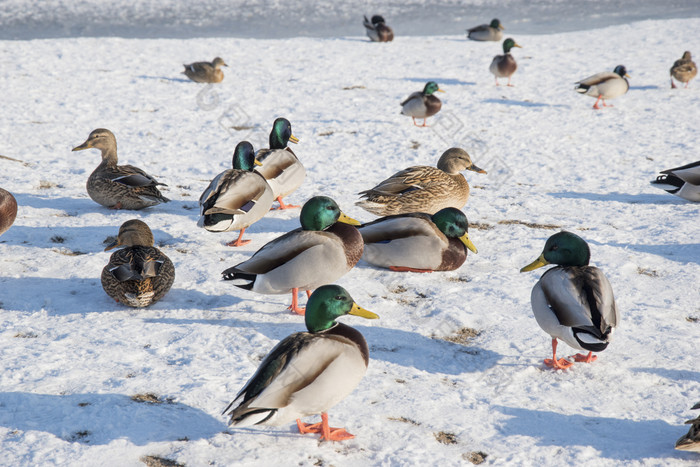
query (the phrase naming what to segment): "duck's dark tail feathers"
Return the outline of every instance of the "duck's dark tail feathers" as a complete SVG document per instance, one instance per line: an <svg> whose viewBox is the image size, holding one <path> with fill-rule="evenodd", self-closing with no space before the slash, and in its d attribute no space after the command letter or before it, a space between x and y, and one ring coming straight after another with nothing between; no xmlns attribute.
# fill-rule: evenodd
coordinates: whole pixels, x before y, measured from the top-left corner
<svg viewBox="0 0 700 467"><path fill-rule="evenodd" d="M248 290L252 290L254 284L257 276L256 274L248 273L237 270L235 266L222 272L223 280L228 281L241 281L241 283L232 284L240 288Z"/></svg>

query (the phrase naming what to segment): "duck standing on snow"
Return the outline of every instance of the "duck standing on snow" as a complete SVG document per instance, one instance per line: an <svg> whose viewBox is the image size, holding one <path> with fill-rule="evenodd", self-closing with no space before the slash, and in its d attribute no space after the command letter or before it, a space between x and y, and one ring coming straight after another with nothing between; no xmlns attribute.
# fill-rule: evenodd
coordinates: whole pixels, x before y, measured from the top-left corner
<svg viewBox="0 0 700 467"><path fill-rule="evenodd" d="M687 165L662 171L660 176L657 179L650 182L652 185L689 201L700 202L700 161L698 161Z"/></svg>
<svg viewBox="0 0 700 467"><path fill-rule="evenodd" d="M629 88L629 83L626 78L630 78L624 65L618 65L613 72L602 72L589 77L576 83L578 87L574 88L577 92L598 98L593 106L594 109L599 109L598 103L602 100L603 107L613 106L605 104L606 99L612 99L620 96L626 93Z"/></svg>
<svg viewBox="0 0 700 467"><path fill-rule="evenodd" d="M200 83L218 83L222 81L224 77L221 67L224 66L228 67L228 66L221 57L217 57L211 62L197 62L183 65L185 69L183 72L187 77L193 81Z"/></svg>
<svg viewBox="0 0 700 467"><path fill-rule="evenodd" d="M679 450L696 452L700 453L700 415L697 418L686 421L686 423L691 425L687 434L678 439L675 445L675 449ZM700 402L692 406L691 410L695 410L700 409Z"/></svg>
<svg viewBox="0 0 700 467"><path fill-rule="evenodd" d="M364 248L363 259L368 263L395 271L426 272L455 270L465 262L468 249L477 254L477 250L468 235L468 221L463 212L457 208L447 207L432 215L424 213L416 213L388 216L363 225L358 228L364 240Z"/></svg>
<svg viewBox="0 0 700 467"><path fill-rule="evenodd" d="M233 169L229 169L219 174L212 180L199 199L200 215L198 226L214 232L226 232L240 229L239 238L225 245L236 247L247 244L251 240L242 240L245 229L260 219L269 211L273 201L273 192L263 176L253 170L256 165L260 165L255 156L253 145L246 141L242 141L236 146L233 156Z"/></svg>
<svg viewBox="0 0 700 467"><path fill-rule="evenodd" d="M292 305L288 308L299 314L304 314L304 309L298 306L298 291L303 288L310 296L311 290L334 281L352 269L362 256L363 248L362 237L355 226L360 223L343 214L335 201L325 196L316 196L307 201L301 210L300 217L301 228L295 229L269 242L260 249L249 259L222 272L223 280L242 281L233 284L240 288L264 294L277 294L292 293Z"/></svg>
<svg viewBox="0 0 700 467"><path fill-rule="evenodd" d="M549 264L557 266L546 271L534 287L531 296L531 304L536 320L540 327L552 337L553 358L544 360L545 365L558 369L566 369L574 364L568 360L563 358L558 360L556 356L557 339L562 340L575 349L588 351L588 355L576 354L573 360L590 363L598 358L591 353L603 351L611 341L614 329L618 325L619 319L611 286L604 274L597 267L589 266L590 250L587 243L579 236L564 230L550 237L546 242L543 253L532 263L522 268L520 272L530 271Z"/></svg>
<svg viewBox="0 0 700 467"><path fill-rule="evenodd" d="M500 41L503 35L502 31L504 28L498 19L493 19L490 24L483 24L467 30L467 35L469 39L477 41Z"/></svg>
<svg viewBox="0 0 700 467"><path fill-rule="evenodd" d="M137 219L132 219L122 224L116 240L106 247L104 252L116 247L125 247L112 254L108 263L102 271L101 280L103 288L111 298L128 306L139 308L148 306L160 300L170 289L174 281L175 273L174 265L169 258L158 249L154 247L154 237L147 224Z"/></svg>
<svg viewBox="0 0 700 467"><path fill-rule="evenodd" d="M446 92L440 88L436 82L431 81L425 84L424 90L415 92L410 95L401 103L402 109L401 114L412 117L414 125L419 126L416 122L415 118L423 118L423 123L421 126L426 127L426 118L436 114L440 111L442 104L439 98L434 95L435 92Z"/></svg>
<svg viewBox="0 0 700 467"><path fill-rule="evenodd" d="M685 87L687 88L690 80L694 78L697 74L697 66L692 60L691 52L685 51L681 59L675 61L670 70L671 80L671 88L676 88L673 78L681 82L685 83Z"/></svg>
<svg viewBox="0 0 700 467"><path fill-rule="evenodd" d="M6 190L0 188L0 236L12 226L17 214L17 204L16 200L12 194Z"/></svg>
<svg viewBox="0 0 700 467"><path fill-rule="evenodd" d="M517 69L517 63L509 51L514 47L523 48L515 42L512 38L507 38L502 45L504 53L503 55L496 55L493 59L490 65L489 70L495 77L496 86L499 86L498 78L508 78L507 86L512 86L511 82L511 78Z"/></svg>
<svg viewBox="0 0 700 467"><path fill-rule="evenodd" d="M109 208L116 209L138 210L169 201L169 199L163 196L157 187L159 185L168 186L159 182L139 168L129 165L118 166L116 138L110 130L100 128L92 131L86 141L71 151L78 151L92 148L101 149L102 162L88 178L86 187L90 198L99 204Z"/></svg>
<svg viewBox="0 0 700 467"><path fill-rule="evenodd" d="M488 172L473 164L469 155L466 151L460 148L450 148L441 155L436 167L424 166L416 166L408 168L396 173L373 188L359 193L364 199L354 203L371 213L380 216L385 216L418 212L423 212L431 215L446 207L461 209L466 203L469 197L469 186L461 171L468 170L484 174Z"/></svg>
<svg viewBox="0 0 700 467"><path fill-rule="evenodd" d="M257 171L265 178L272 189L274 197L279 204L279 209L297 208L299 205L285 205L282 198L292 193L303 183L305 176L305 168L291 149L287 146L289 142L296 143L300 141L292 133L290 122L284 118L277 118L274 122L269 138L270 149L260 149L255 156L263 165Z"/></svg>
<svg viewBox="0 0 700 467"><path fill-rule="evenodd" d="M231 417L229 424L235 426L265 425L270 426L279 426L295 420L300 433L321 433L321 440L338 441L354 438L345 429L329 427L327 411L349 395L359 383L366 372L369 359L369 351L366 341L360 332L335 320L344 315L349 314L375 320L377 315L358 306L346 290L338 285L325 285L315 290L308 300L305 322L308 332L294 333L278 343L266 357L253 376L223 412ZM300 418L321 413L322 423L306 424L301 422Z"/></svg>
<svg viewBox="0 0 700 467"><path fill-rule="evenodd" d="M370 22L365 15L363 24L366 29L367 36L374 42L389 42L393 40L394 36L392 29L386 25L383 17L379 15L373 15Z"/></svg>

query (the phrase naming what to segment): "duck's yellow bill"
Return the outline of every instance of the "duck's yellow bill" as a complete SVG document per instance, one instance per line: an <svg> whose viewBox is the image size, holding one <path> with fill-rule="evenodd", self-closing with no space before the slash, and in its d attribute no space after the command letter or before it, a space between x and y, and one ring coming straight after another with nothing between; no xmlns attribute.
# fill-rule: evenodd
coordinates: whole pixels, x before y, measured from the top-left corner
<svg viewBox="0 0 700 467"><path fill-rule="evenodd" d="M349 314L369 319L377 319L380 317L379 316L372 312L361 307L355 303L354 302L352 308Z"/></svg>
<svg viewBox="0 0 700 467"><path fill-rule="evenodd" d="M505 27L501 24L498 25L499 29L504 30L505 30Z"/></svg>
<svg viewBox="0 0 700 467"><path fill-rule="evenodd" d="M523 47L516 43L512 46L514 47L523 48Z"/></svg>
<svg viewBox="0 0 700 467"><path fill-rule="evenodd" d="M259 159L254 159L254 165L259 166L263 166L263 163L258 160Z"/></svg>
<svg viewBox="0 0 700 467"><path fill-rule="evenodd" d="M624 77L628 78L632 78L631 77L630 75L626 73L624 76Z"/></svg>
<svg viewBox="0 0 700 467"><path fill-rule="evenodd" d="M520 272L525 272L530 271L547 265L550 264L544 257L544 253L543 253L534 261L521 269Z"/></svg>
<svg viewBox="0 0 700 467"><path fill-rule="evenodd" d="M78 151L88 149L92 147L89 141L85 141L85 142L78 146L73 148L72 151Z"/></svg>
<svg viewBox="0 0 700 467"><path fill-rule="evenodd" d="M358 226L362 224L358 221L346 215L342 212L341 211L339 219L338 217L338 222L342 222L351 225Z"/></svg>
<svg viewBox="0 0 700 467"><path fill-rule="evenodd" d="M118 239L107 245L103 251L108 251L118 246L120 246L119 241Z"/></svg>
<svg viewBox="0 0 700 467"><path fill-rule="evenodd" d="M296 144L299 142L299 139L293 135L290 135L289 141Z"/></svg>
<svg viewBox="0 0 700 467"><path fill-rule="evenodd" d="M440 92L445 93L446 91L442 89L438 88L437 91L438 92Z"/></svg>
<svg viewBox="0 0 700 467"><path fill-rule="evenodd" d="M459 240L471 251L475 253L478 253L477 249L470 239L467 232L463 236L459 237Z"/></svg>

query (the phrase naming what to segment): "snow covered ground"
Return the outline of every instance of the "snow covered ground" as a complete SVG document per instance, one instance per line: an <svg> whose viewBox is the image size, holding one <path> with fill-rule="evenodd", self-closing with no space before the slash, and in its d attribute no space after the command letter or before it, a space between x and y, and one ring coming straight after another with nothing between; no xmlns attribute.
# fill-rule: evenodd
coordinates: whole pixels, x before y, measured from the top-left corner
<svg viewBox="0 0 700 467"><path fill-rule="evenodd" d="M2 101L0 149L0 160L0 186L14 193L20 206L16 223L0 240L0 465L142 465L141 456L158 456L189 465L456 465L484 452L488 465L697 465L698 456L672 449L700 396L697 343L700 332L698 206L655 189L647 183L661 170L699 160L700 80L687 89L670 90L668 68L686 49L700 54L697 40L700 18L635 22L600 29L544 35L517 35L515 88L495 87L487 67L500 44L467 42L462 35L410 37L398 35L393 43L374 45L361 36L281 39L198 38L177 39L73 38L0 42ZM315 435L298 435L295 427L228 430L221 412L277 341L304 328L302 319L285 311L290 296L257 296L220 281L220 271L243 260L268 241L298 225L298 211L272 212L248 230L252 243L236 250L223 245L237 234L213 234L197 228L197 198L213 176L230 165L233 148L242 138L264 146L273 119L287 116L300 143L293 149L308 168L307 181L288 201L300 203L317 193L333 196L348 215L367 222L374 217L354 206L358 193L407 165L433 164L447 147L463 146L489 175L467 173L473 194L465 208L478 251L455 273L403 274L373 268L362 262L339 281L361 306L380 314L381 320L343 319L365 334L372 358L363 384L329 413L332 425L345 427L357 437L345 443L319 443ZM530 290L543 270L522 274L517 271L539 255L546 239L561 228L577 232L591 244L593 264L604 270L612 284L623 319L615 340L596 362L559 373L543 368L542 359L550 355L550 339L536 324L529 305ZM174 261L178 275L170 293L153 307L140 311L116 305L101 289L99 275L108 258L103 241L131 217L148 222L161 248ZM173 202L140 212L110 211L88 199L84 182L100 160L97 151L70 152L96 127L111 128L117 138L121 163L138 165L170 186L164 192ZM592 111L593 99L573 92L574 81L626 64L632 89L606 110ZM442 112L421 129L399 114L400 100L435 79L445 91ZM218 55L230 65L221 85L199 85L183 79L180 64ZM574 353L562 344L561 355Z"/></svg>

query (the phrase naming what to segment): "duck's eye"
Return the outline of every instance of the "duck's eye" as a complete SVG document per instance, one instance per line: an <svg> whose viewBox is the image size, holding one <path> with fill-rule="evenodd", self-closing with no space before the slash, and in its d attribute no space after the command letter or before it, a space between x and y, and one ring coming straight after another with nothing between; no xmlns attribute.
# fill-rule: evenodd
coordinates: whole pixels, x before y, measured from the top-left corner
<svg viewBox="0 0 700 467"><path fill-rule="evenodd" d="M347 298L343 296L341 296L340 295L335 297L335 300L343 301Z"/></svg>
<svg viewBox="0 0 700 467"><path fill-rule="evenodd" d="M559 247L557 245L553 245L550 249L551 251L555 251L558 250Z"/></svg>

